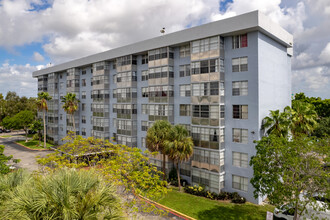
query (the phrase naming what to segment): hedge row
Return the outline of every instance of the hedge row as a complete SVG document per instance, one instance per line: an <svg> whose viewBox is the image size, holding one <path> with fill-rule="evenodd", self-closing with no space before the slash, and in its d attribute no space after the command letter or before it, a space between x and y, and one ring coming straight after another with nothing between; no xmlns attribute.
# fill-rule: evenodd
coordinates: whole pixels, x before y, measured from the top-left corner
<svg viewBox="0 0 330 220"><path fill-rule="evenodd" d="M220 192L219 194L212 192L207 191L201 186L186 186L184 189L185 192L193 195L205 197L214 200L231 200L232 203L236 203L241 204L246 202L246 200L245 198L240 196L237 192L229 193L231 192Z"/></svg>

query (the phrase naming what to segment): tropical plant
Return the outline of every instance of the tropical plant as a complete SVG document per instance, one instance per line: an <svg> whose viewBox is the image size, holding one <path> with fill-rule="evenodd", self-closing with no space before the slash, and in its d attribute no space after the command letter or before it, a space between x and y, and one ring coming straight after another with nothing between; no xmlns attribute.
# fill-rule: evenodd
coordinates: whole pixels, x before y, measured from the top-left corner
<svg viewBox="0 0 330 220"><path fill-rule="evenodd" d="M300 101L293 101L291 109L287 108L290 113L291 113L291 131L293 135L297 135L299 133L310 134L313 132L317 125L317 119L318 117L313 105Z"/></svg>
<svg viewBox="0 0 330 220"><path fill-rule="evenodd" d="M8 190L5 199L0 208L2 214L1 219L122 219L120 202L115 192L115 189L112 184L106 183L104 179L98 174L92 170L61 169L54 172L42 175L38 174L31 174L22 181L15 187ZM10 176L16 174L8 174Z"/></svg>
<svg viewBox="0 0 330 220"><path fill-rule="evenodd" d="M48 108L47 101L51 100L52 98L49 94L48 92L40 92L39 94L38 92L37 104L38 110L43 112L43 125L44 129L43 133L44 137L44 148L46 148L46 118L45 120L46 115L46 111L48 111Z"/></svg>
<svg viewBox="0 0 330 220"><path fill-rule="evenodd" d="M3 174L9 173L10 172L9 165L8 167L7 162L11 160L12 158L12 156L7 156L3 154L4 152L5 145L4 147L4 145L0 145L0 175ZM1 201L1 197L0 199Z"/></svg>
<svg viewBox="0 0 330 220"><path fill-rule="evenodd" d="M279 137L287 137L289 131L289 127L290 123L289 114L286 112L281 112L278 110L272 111L271 109L269 116L268 116L263 119L262 126L261 128L265 131L268 135L273 134Z"/></svg>
<svg viewBox="0 0 330 220"><path fill-rule="evenodd" d="M63 106L62 107L65 111L65 112L71 116L71 121L73 124L73 128L74 136L76 137L75 119L74 116L75 113L78 109L79 104L78 106L79 101L76 97L76 94L74 93L67 93L62 99Z"/></svg>
<svg viewBox="0 0 330 220"><path fill-rule="evenodd" d="M169 138L169 137L172 125L167 121L162 120L158 120L153 124L151 128L148 129L146 137L146 141L147 149L151 151L152 152L160 152L163 156L162 167L163 175L163 179L166 180L166 167L165 169L166 163L166 152L165 141L170 139Z"/></svg>
<svg viewBox="0 0 330 220"><path fill-rule="evenodd" d="M172 128L169 135L169 139L165 141L164 146L165 144L165 152L172 161L176 164L176 168L178 181L179 191L181 191L179 163L189 159L192 156L193 152L193 145L194 147L193 141L191 137L189 137L189 133L186 128L182 125L176 125L172 127Z"/></svg>

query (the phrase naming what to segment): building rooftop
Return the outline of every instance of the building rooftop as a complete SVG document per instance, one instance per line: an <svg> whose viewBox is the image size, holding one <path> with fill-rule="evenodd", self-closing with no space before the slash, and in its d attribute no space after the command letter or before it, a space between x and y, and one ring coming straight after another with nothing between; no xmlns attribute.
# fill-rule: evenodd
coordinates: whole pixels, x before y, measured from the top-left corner
<svg viewBox="0 0 330 220"><path fill-rule="evenodd" d="M35 77L46 74L62 71L67 69L89 65L98 62L108 60L112 60L118 57L133 54L137 54L146 51L172 45L179 45L191 41L217 35L226 36L254 31L259 31L280 43L284 45L288 48L288 54L292 55L293 36L285 30L279 25L270 20L267 16L258 11L254 11L248 13L198 26L172 33L142 41L128 45L81 58L33 72L33 77Z"/></svg>

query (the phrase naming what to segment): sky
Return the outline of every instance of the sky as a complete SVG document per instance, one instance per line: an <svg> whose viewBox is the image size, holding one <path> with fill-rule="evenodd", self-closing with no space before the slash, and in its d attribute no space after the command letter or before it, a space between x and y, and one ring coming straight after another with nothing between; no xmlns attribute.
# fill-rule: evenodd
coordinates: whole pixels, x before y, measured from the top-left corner
<svg viewBox="0 0 330 220"><path fill-rule="evenodd" d="M159 36L161 27L166 27L166 33L173 32L252 11L259 10L294 36L294 53L292 59L292 93L304 92L308 96L330 98L330 0L324 0L167 0L28 0L0 0L0 93L5 94L9 91L15 91L19 96L35 97L37 93L37 80L32 77L32 72L50 66L143 40Z"/></svg>

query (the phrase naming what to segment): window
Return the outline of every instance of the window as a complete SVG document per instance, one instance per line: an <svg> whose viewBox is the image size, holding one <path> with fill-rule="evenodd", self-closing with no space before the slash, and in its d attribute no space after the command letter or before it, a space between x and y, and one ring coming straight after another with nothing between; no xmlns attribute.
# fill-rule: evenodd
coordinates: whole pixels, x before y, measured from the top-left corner
<svg viewBox="0 0 330 220"><path fill-rule="evenodd" d="M233 105L233 118L236 119L248 119L248 105Z"/></svg>
<svg viewBox="0 0 330 220"><path fill-rule="evenodd" d="M141 74L142 76L141 80L143 81L147 81L148 79L148 73L149 75L148 70L145 70L141 72L143 73Z"/></svg>
<svg viewBox="0 0 330 220"><path fill-rule="evenodd" d="M148 121L141 121L141 130L143 131L147 131L148 129Z"/></svg>
<svg viewBox="0 0 330 220"><path fill-rule="evenodd" d="M185 64L187 65L180 65L179 69L180 67L180 77L190 76L190 64Z"/></svg>
<svg viewBox="0 0 330 220"><path fill-rule="evenodd" d="M190 84L185 84L187 85L180 85L180 96L183 97L190 97L191 95Z"/></svg>
<svg viewBox="0 0 330 220"><path fill-rule="evenodd" d="M168 47L164 47L159 49L149 51L149 61L151 61L165 58L169 57L167 58L172 58L172 60L174 56L172 48Z"/></svg>
<svg viewBox="0 0 330 220"><path fill-rule="evenodd" d="M82 99L86 99L86 91L82 91L81 96Z"/></svg>
<svg viewBox="0 0 330 220"><path fill-rule="evenodd" d="M248 142L248 129L233 128L233 142L245 144L249 143Z"/></svg>
<svg viewBox="0 0 330 220"><path fill-rule="evenodd" d="M233 58L232 61L232 72L239 72L248 71L248 57L241 57L239 58Z"/></svg>
<svg viewBox="0 0 330 220"><path fill-rule="evenodd" d="M173 78L174 76L174 70L172 66L162 66L164 67L150 68L149 71L149 79L166 78L168 77Z"/></svg>
<svg viewBox="0 0 330 220"><path fill-rule="evenodd" d="M207 96L211 95L212 96L219 95L219 94L223 96L224 94L224 90L223 83L218 84L220 83L217 80L216 82L202 83L196 83L192 84L192 96Z"/></svg>
<svg viewBox="0 0 330 220"><path fill-rule="evenodd" d="M191 63L192 73L193 74L203 74L208 73L219 72L219 59L210 59L212 60L208 60L193 62Z"/></svg>
<svg viewBox="0 0 330 220"><path fill-rule="evenodd" d="M234 175L232 175L232 188L240 190L247 192L248 190L248 178Z"/></svg>
<svg viewBox="0 0 330 220"><path fill-rule="evenodd" d="M151 100L150 98L157 97L173 97L174 95L173 86L150 86L148 90L149 93L149 101Z"/></svg>
<svg viewBox="0 0 330 220"><path fill-rule="evenodd" d="M234 49L243 48L248 46L247 34L242 34L244 35L237 35L232 37L232 49Z"/></svg>
<svg viewBox="0 0 330 220"><path fill-rule="evenodd" d="M148 105L146 104L141 104L142 112L142 114L148 114Z"/></svg>
<svg viewBox="0 0 330 220"><path fill-rule="evenodd" d="M192 53L197 53L204 52L212 50L218 50L219 48L219 39L216 35L216 37L213 37L200 40L194 41L192 43Z"/></svg>
<svg viewBox="0 0 330 220"><path fill-rule="evenodd" d="M82 70L82 75L86 75L86 70Z"/></svg>
<svg viewBox="0 0 330 220"><path fill-rule="evenodd" d="M60 89L63 89L64 87L64 83L62 82L60 82Z"/></svg>
<svg viewBox="0 0 330 220"><path fill-rule="evenodd" d="M148 55L142 55L142 64L147 64L148 62Z"/></svg>
<svg viewBox="0 0 330 220"><path fill-rule="evenodd" d="M142 97L148 97L148 93L149 95L148 91L148 87L144 87L140 88L142 89Z"/></svg>
<svg viewBox="0 0 330 220"><path fill-rule="evenodd" d="M189 104L180 104L180 116L191 116L191 108Z"/></svg>
<svg viewBox="0 0 330 220"><path fill-rule="evenodd" d="M232 82L232 95L235 96L244 96L248 95L248 81L235 81L237 82Z"/></svg>
<svg viewBox="0 0 330 220"><path fill-rule="evenodd" d="M238 167L247 168L248 166L248 155L247 153L233 152L232 153L232 165Z"/></svg>
<svg viewBox="0 0 330 220"><path fill-rule="evenodd" d="M81 106L83 112L84 111L85 111L86 104L84 103L82 103L82 108Z"/></svg>
<svg viewBox="0 0 330 220"><path fill-rule="evenodd" d="M81 135L86 136L86 128L82 128L81 131Z"/></svg>
<svg viewBox="0 0 330 220"><path fill-rule="evenodd" d="M86 116L82 116L82 124L86 124Z"/></svg>
<svg viewBox="0 0 330 220"><path fill-rule="evenodd" d="M180 56L181 58L190 56L190 46L188 43L187 45L181 46L180 47Z"/></svg>
<svg viewBox="0 0 330 220"><path fill-rule="evenodd" d="M82 79L82 87L85 87L86 85L86 79Z"/></svg>

